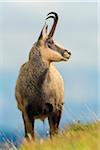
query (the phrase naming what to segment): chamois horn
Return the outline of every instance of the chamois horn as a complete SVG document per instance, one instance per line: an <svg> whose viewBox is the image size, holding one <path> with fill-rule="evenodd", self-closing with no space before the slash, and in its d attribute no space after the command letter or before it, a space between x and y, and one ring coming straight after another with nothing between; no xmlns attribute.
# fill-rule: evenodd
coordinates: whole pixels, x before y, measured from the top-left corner
<svg viewBox="0 0 100 150"><path fill-rule="evenodd" d="M47 16L46 20L50 18L53 18L54 20L53 24L48 36L51 37L53 37L55 30L55 29L57 25L58 19L58 14L54 12L51 12L47 14ZM52 14L53 14L53 15L52 16ZM49 15L50 15L50 16L49 17Z"/></svg>

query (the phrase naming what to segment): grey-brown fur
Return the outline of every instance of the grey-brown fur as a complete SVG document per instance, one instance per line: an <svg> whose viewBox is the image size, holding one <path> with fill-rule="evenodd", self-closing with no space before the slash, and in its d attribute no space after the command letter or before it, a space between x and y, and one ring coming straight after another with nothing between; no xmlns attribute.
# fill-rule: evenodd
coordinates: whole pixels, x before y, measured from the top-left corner
<svg viewBox="0 0 100 150"><path fill-rule="evenodd" d="M63 80L61 76L56 68L52 62L54 61L58 61L65 60L65 57L66 56L62 56L65 51L65 49L59 47L58 51L56 50L50 49L50 46L52 47L56 46L56 44L50 45L49 48L48 47L48 43L46 43L48 37L47 33L47 29L44 27L42 30L41 34L37 42L35 43L30 51L29 58L28 62L27 62L21 67L19 75L17 80L15 94L18 106L18 107L22 112L23 119L25 128L25 135L26 137L29 132L33 138L34 136L34 120L38 118L41 119L45 119L47 116L49 121L50 129L50 133L53 134L57 132L62 112L62 110L64 102L64 89ZM68 55L66 58L70 57L71 53L67 51L67 55ZM63 52L59 52L59 48L61 51ZM52 59L50 59L51 57L52 55Z"/></svg>

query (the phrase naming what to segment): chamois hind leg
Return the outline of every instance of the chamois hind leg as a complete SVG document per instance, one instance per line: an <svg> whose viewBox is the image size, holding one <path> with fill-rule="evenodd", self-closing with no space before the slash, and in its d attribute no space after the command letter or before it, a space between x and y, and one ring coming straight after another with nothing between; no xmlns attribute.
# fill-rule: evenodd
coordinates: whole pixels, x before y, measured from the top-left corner
<svg viewBox="0 0 100 150"><path fill-rule="evenodd" d="M59 110L55 112L51 112L48 118L50 129L50 136L51 136L58 133L58 129L61 117L62 112L63 111Z"/></svg>
<svg viewBox="0 0 100 150"><path fill-rule="evenodd" d="M33 140L34 138L34 119L29 118L29 117L26 111L21 113L23 114L22 115L24 124L25 134L25 138L28 140L30 140L30 135Z"/></svg>

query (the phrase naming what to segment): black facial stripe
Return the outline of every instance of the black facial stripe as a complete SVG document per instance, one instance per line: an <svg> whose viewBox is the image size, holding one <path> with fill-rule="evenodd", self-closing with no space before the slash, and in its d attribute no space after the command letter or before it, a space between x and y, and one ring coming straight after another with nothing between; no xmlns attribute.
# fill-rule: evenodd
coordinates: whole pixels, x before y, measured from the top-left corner
<svg viewBox="0 0 100 150"><path fill-rule="evenodd" d="M56 50L57 51L62 55L63 55L64 51L64 49L62 49L56 45L55 44Z"/></svg>
<svg viewBox="0 0 100 150"><path fill-rule="evenodd" d="M61 48L54 44L48 44L48 47L53 50L56 51L62 55L63 55L64 52Z"/></svg>

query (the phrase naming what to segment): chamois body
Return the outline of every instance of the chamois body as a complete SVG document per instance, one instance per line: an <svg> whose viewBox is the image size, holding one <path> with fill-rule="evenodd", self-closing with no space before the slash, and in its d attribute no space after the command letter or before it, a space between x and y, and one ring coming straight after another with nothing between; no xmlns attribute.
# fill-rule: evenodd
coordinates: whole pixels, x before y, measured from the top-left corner
<svg viewBox="0 0 100 150"><path fill-rule="evenodd" d="M33 46L30 51L29 56L29 61L22 65L22 66L20 70L16 85L15 94L17 102L18 108L22 111L22 115L24 123L25 133L25 137L29 137L28 136L29 133L34 139L34 120L37 119L44 119L47 117L49 122L51 135L57 133L61 117L64 100L64 85L63 80L60 74L54 65L53 62L66 61L70 58L71 53L66 49L60 46L53 40L53 36L57 23L58 19L58 15L54 12L52 12L47 15L53 15L55 16L50 16L46 18L53 18L54 22L49 34L47 33L47 29L48 27L45 22L45 24L37 41Z"/></svg>
<svg viewBox="0 0 100 150"><path fill-rule="evenodd" d="M28 111L29 115L32 115L32 118L38 118L43 119L44 117L48 117L50 111L56 112L54 111L60 110L61 112L64 101L63 99L64 95L64 89L63 80L60 74L56 68L53 63L47 64L44 61L43 63L42 57L39 50L36 46L36 44L35 43L30 52L30 56L32 52L33 54L34 52L34 60L31 60L31 55L29 61L27 62L21 67L19 75L16 86L16 97L18 104L18 108L22 111Z"/></svg>

